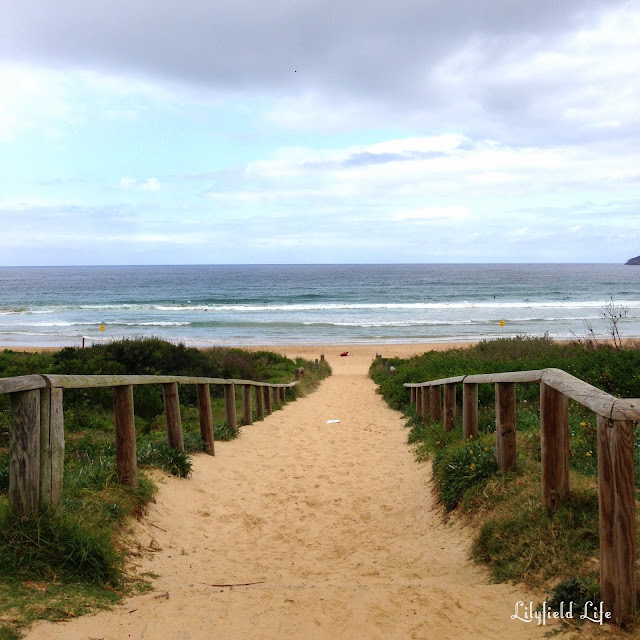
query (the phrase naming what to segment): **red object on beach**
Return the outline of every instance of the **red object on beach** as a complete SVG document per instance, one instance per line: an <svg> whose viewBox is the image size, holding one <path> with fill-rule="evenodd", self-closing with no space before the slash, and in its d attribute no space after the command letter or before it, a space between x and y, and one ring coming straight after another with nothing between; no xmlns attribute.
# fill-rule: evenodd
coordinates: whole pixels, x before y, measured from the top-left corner
<svg viewBox="0 0 640 640"><path fill-rule="evenodd" d="M348 352L346 351L340 354L342 357L347 356L348 356Z"/></svg>

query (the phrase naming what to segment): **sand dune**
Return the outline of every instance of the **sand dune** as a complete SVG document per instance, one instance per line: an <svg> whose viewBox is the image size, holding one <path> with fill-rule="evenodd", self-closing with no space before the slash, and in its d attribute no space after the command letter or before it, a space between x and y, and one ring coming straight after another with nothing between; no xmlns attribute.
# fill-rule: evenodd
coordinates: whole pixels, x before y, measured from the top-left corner
<svg viewBox="0 0 640 640"><path fill-rule="evenodd" d="M154 592L128 599L121 607L64 623L37 623L26 638L183 640L188 639L343 639L542 638L549 628L511 619L517 601L538 601L539 595L505 585L490 585L485 571L468 561L469 538L458 525L445 521L431 494L429 465L416 463L407 444L403 418L385 405L366 373L376 350L375 346L275 349L290 355L317 357L323 350L335 373L312 395L285 407L262 422L242 428L238 441L216 444L216 457L196 456L192 479L184 480L159 474L160 491L146 518L134 526L141 554L135 560L137 570L155 572ZM382 347L384 355L406 355L424 350L424 345ZM351 357L337 357L346 348Z"/></svg>

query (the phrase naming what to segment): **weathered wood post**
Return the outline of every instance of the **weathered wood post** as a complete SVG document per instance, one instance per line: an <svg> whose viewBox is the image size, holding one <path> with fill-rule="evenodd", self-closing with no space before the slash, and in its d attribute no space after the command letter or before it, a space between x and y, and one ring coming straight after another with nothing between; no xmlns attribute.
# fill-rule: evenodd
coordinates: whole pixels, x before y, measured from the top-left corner
<svg viewBox="0 0 640 640"><path fill-rule="evenodd" d="M478 435L478 383L463 383L463 436L465 440L471 437L475 439Z"/></svg>
<svg viewBox="0 0 640 640"><path fill-rule="evenodd" d="M280 404L279 399L279 392L277 386L271 387L272 402L272 406L273 410L277 410L280 408L279 405Z"/></svg>
<svg viewBox="0 0 640 640"><path fill-rule="evenodd" d="M15 392L10 394L11 411L10 422L9 502L13 510L20 516L33 516L38 513L40 497L40 389Z"/></svg>
<svg viewBox="0 0 640 640"><path fill-rule="evenodd" d="M262 387L257 385L253 387L255 391L256 408L256 412L259 419L264 419L264 411L263 394Z"/></svg>
<svg viewBox="0 0 640 640"><path fill-rule="evenodd" d="M236 408L235 387L234 383L226 383L224 386L225 408L226 424L228 429L230 429L233 433L237 433L238 428Z"/></svg>
<svg viewBox="0 0 640 640"><path fill-rule="evenodd" d="M496 455L498 470L500 472L507 472L515 469L516 457L516 443L515 439L516 417L516 402L515 383L507 382L501 382L495 384L496 404L496 443L497 451Z"/></svg>
<svg viewBox="0 0 640 640"><path fill-rule="evenodd" d="M280 399L281 405L284 405L286 401L286 388L282 385L279 389Z"/></svg>
<svg viewBox="0 0 640 640"><path fill-rule="evenodd" d="M431 393L431 399L430 403L431 413L431 417L433 421L438 421L442 419L442 406L441 389L440 385L434 385L430 387Z"/></svg>
<svg viewBox="0 0 640 640"><path fill-rule="evenodd" d="M320 357L321 362L324 362L325 360L325 355L323 354L321 354Z"/></svg>
<svg viewBox="0 0 640 640"><path fill-rule="evenodd" d="M395 366L390 366L389 369L389 374L391 375L395 375L397 374L397 370L396 370Z"/></svg>
<svg viewBox="0 0 640 640"><path fill-rule="evenodd" d="M263 394L265 414L270 415L273 411L272 407L270 387L265 385L262 389L263 389Z"/></svg>
<svg viewBox="0 0 640 640"><path fill-rule="evenodd" d="M296 368L295 373L295 379L296 381L300 381L301 375L301 370L300 368Z"/></svg>
<svg viewBox="0 0 640 640"><path fill-rule="evenodd" d="M416 405L416 413L418 417L422 417L423 412L422 405L422 400L423 396L421 387L418 387L414 390L416 391L415 395Z"/></svg>
<svg viewBox="0 0 640 640"><path fill-rule="evenodd" d="M137 486L137 472L134 403L132 385L121 385L113 387L115 433L116 437L116 459L117 471L120 482L133 487Z"/></svg>
<svg viewBox="0 0 640 640"><path fill-rule="evenodd" d="M181 416L180 410L178 386L177 382L162 383L163 396L167 428L168 442L171 447L180 451L184 451Z"/></svg>
<svg viewBox="0 0 640 640"><path fill-rule="evenodd" d="M242 386L243 406L243 421L245 425L249 425L253 423L252 403L251 398L251 385L246 384Z"/></svg>
<svg viewBox="0 0 640 640"><path fill-rule="evenodd" d="M636 560L635 499L633 438L633 421L612 420L598 415L598 479L599 501L600 565L600 596L606 610L611 612L613 621L620 625L635 615L636 595L635 564Z"/></svg>
<svg viewBox="0 0 640 640"><path fill-rule="evenodd" d="M211 406L210 389L209 384L197 384L199 417L200 423L201 437L206 446L206 453L212 456L215 456L215 450L213 429L212 420Z"/></svg>
<svg viewBox="0 0 640 640"><path fill-rule="evenodd" d="M54 515L60 515L62 511L62 501L64 457L63 389L54 387L40 389L40 507Z"/></svg>
<svg viewBox="0 0 640 640"><path fill-rule="evenodd" d="M422 403L422 412L421 417L427 420L429 420L431 416L430 407L430 400L431 396L430 387L426 386L421 387Z"/></svg>
<svg viewBox="0 0 640 640"><path fill-rule="evenodd" d="M449 431L453 430L455 425L456 405L456 383L448 383L444 385L444 430Z"/></svg>
<svg viewBox="0 0 640 640"><path fill-rule="evenodd" d="M410 403L412 406L415 405L416 401L416 388L414 387L410 387Z"/></svg>
<svg viewBox="0 0 640 640"><path fill-rule="evenodd" d="M543 505L549 509L555 509L562 505L569 497L569 467L570 463L569 432L569 404L567 396L541 381L540 386L540 427L541 449L541 484Z"/></svg>

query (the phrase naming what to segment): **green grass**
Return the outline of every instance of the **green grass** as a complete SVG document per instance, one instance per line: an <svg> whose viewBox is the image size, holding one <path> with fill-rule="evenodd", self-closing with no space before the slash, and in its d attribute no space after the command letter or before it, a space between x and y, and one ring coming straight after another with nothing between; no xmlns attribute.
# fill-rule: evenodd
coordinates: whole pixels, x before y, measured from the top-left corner
<svg viewBox="0 0 640 640"><path fill-rule="evenodd" d="M25 626L38 619L61 620L112 604L133 591L148 588L148 581L142 577L132 578L122 571L124 552L120 531L127 518L140 516L155 493L155 485L143 474L146 468L157 467L183 478L191 474L191 454L203 451L195 386L180 387L184 453L168 447L161 389L157 386L134 388L138 485L134 488L121 485L117 480L111 390L64 390L65 453L63 511L59 519L42 514L32 519L19 518L9 510L6 494L9 484L9 405L7 396L0 396L0 640L18 638ZM311 392L331 370L326 363L312 373L309 361L289 359L271 352L248 352L237 349L195 350L154 339L124 341L84 349L66 349L53 354L25 354L6 351L0 353L0 377L36 373L107 373L189 375L286 383L293 381L297 367L305 367L305 374L297 387L286 391L287 402ZM225 406L222 386L211 386L214 438L227 441L242 433L230 431L225 422ZM237 423L242 424L242 389L236 388Z"/></svg>
<svg viewBox="0 0 640 640"><path fill-rule="evenodd" d="M593 595L592 585L598 580L599 549L597 478L597 433L595 416L576 403L570 402L570 475L571 495L568 502L555 512L548 511L541 505L540 462L539 386L534 384L517 385L516 470L499 475L495 463L495 414L493 385L479 385L479 434L476 440L463 441L461 424L462 394L458 384L457 420L453 431L445 432L442 423L419 419L409 401L409 391L401 384L468 374L558 367L618 397L640 397L640 350L632 346L619 351L606 345L596 349L580 344L559 344L548 339L517 338L485 342L471 348L429 353L405 360L390 360L398 373L394 376L387 375L379 361L372 364L371 374L389 405L405 412L409 429L408 439L419 461L431 460L435 487L444 509L459 511L474 530L473 555L475 560L486 565L495 581L513 580L550 590L550 601L570 592L578 599L582 591ZM634 429L634 453L637 459L640 429ZM639 474L635 478L640 489Z"/></svg>

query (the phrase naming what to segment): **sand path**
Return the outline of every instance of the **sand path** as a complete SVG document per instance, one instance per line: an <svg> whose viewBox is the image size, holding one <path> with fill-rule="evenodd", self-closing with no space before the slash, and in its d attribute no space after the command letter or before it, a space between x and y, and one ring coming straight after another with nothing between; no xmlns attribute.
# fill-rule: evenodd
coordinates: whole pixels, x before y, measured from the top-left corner
<svg viewBox="0 0 640 640"><path fill-rule="evenodd" d="M223 638L306 639L341 639L542 638L549 628L510 619L517 601L538 600L535 596L505 585L489 585L486 572L468 562L468 538L458 526L444 522L430 491L429 466L416 464L409 449L401 416L387 408L366 373L375 350L362 348L346 359L325 351L335 373L312 396L288 405L262 422L243 428L238 441L216 444L216 457L196 456L192 480L163 476L157 501L143 522L136 524L136 535L143 550L136 562L140 570L157 573L154 592L131 598L118 608L63 623L37 623L27 638L170 640ZM339 424L326 424L329 419L340 419Z"/></svg>

